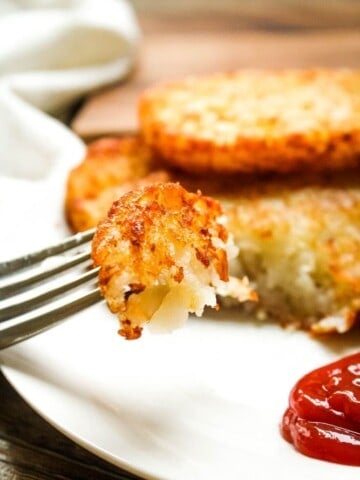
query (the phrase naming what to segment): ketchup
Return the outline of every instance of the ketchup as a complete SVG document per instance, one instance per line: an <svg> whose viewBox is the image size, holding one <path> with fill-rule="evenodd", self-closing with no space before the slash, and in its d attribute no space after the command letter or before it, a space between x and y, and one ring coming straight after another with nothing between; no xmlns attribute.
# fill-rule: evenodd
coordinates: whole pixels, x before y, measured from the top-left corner
<svg viewBox="0 0 360 480"><path fill-rule="evenodd" d="M289 407L282 418L281 429L281 434L288 442L293 443L296 449L305 455L328 461L355 466L360 466L360 352L359 352L312 371L299 380L292 390L289 399Z"/></svg>

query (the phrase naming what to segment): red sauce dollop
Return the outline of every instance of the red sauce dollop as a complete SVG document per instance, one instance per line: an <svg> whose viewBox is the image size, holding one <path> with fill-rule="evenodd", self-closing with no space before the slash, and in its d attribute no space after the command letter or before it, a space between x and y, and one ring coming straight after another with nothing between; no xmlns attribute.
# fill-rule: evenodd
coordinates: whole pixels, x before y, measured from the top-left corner
<svg viewBox="0 0 360 480"><path fill-rule="evenodd" d="M310 372L297 382L290 394L289 407L284 414L281 425L281 434L288 442L293 443L296 449L305 455L328 461L355 466L360 466L360 353L356 353Z"/></svg>

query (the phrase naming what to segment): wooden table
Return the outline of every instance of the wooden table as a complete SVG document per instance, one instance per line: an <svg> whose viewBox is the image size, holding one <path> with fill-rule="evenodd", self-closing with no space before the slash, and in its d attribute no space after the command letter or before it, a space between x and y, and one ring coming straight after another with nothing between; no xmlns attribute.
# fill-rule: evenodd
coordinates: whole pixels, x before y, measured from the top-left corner
<svg viewBox="0 0 360 480"><path fill-rule="evenodd" d="M138 0L136 4L144 36L144 42L137 70L126 83L109 88L86 100L73 121L73 129L86 139L106 134L136 129L136 102L139 91L153 82L186 74L238 68L244 66L267 67L296 66L301 67L318 65L329 66L360 66L360 6L358 0L347 0L336 2L311 2L275 2L268 8L270 2L258 1L191 2L192 9L188 11L189 1L181 3L181 10L175 12L170 9L167 2L153 2ZM82 479L86 480L135 479L136 477L104 462L67 439L36 414L19 396L0 373L0 479L8 480Z"/></svg>

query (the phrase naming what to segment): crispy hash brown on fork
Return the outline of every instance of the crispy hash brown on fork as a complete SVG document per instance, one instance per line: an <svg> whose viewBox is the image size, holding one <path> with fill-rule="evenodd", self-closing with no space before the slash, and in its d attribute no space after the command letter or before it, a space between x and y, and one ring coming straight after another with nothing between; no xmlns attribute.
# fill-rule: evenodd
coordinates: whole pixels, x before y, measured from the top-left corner
<svg viewBox="0 0 360 480"><path fill-rule="evenodd" d="M258 317L267 316L283 324L309 329L316 333L343 332L355 326L360 309L360 179L359 170L327 175L299 175L280 179L273 176L255 178L243 175L194 177L171 170L158 170L154 160L151 175L160 176L167 181L178 181L189 191L200 189L205 194L219 200L227 219L227 226L239 250L238 258L231 260L231 272L240 278L246 275L259 296L259 302L250 304L257 308ZM83 208L81 220L77 226L74 215L73 229L80 230L85 222L89 227L104 219L111 204L103 201L108 187L104 183L101 188L93 189L93 199L90 205L83 199L88 208ZM86 170L94 168L94 176L98 167L87 158L82 162L87 165ZM82 176L82 169L75 169L70 176ZM74 206L77 212L82 203L79 195ZM105 171L111 163L110 156L102 167ZM132 184L128 182L118 187L130 189ZM130 140L112 139L120 144ZM105 144L97 141L97 149ZM109 183L110 190L114 188L114 183ZM70 201L67 208L72 209L73 205ZM142 142L133 137L132 142ZM153 178L146 176L143 181ZM126 155L122 161L126 163Z"/></svg>
<svg viewBox="0 0 360 480"><path fill-rule="evenodd" d="M330 171L360 165L360 71L348 70L330 70L318 69L305 71L292 70L274 71L246 70L232 73L190 78L151 88L141 96L139 104L139 118L142 133L146 142L156 154L169 164L190 172L271 172L284 173L294 171Z"/></svg>
<svg viewBox="0 0 360 480"><path fill-rule="evenodd" d="M231 241L223 224L224 220L220 205L214 200L197 193L189 193L176 183L161 183L130 191L113 204L106 219L100 223L94 237L92 247L92 257L95 264L101 267L99 276L100 288L112 312L117 313L121 323L120 334L129 339L139 338L143 324L149 322L154 330L171 329L184 323L189 312L201 316L205 305L217 307L216 294L229 294L241 301L257 298L245 281L228 278L228 256L233 257L237 251Z"/></svg>

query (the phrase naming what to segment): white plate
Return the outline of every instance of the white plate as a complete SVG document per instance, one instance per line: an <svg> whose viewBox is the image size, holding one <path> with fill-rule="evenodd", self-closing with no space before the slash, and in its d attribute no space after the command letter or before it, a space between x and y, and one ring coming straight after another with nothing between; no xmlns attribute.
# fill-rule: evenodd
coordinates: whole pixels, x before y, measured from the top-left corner
<svg viewBox="0 0 360 480"><path fill-rule="evenodd" d="M128 342L116 335L117 322L102 303L79 313L50 331L1 353L2 370L10 382L30 405L53 425L73 440L108 461L148 478L172 480L268 479L317 480L359 479L359 469L319 461L300 455L280 437L278 426L292 385L301 375L322 364L356 350L360 339L359 335L344 336L321 342L310 338L306 333L285 331L276 325L260 324L241 318L239 311L222 311L202 319L191 319L183 329L164 335L152 335L146 332L139 341ZM26 185L26 191L33 203L25 218L18 224L14 215L9 215L9 204L1 203L0 215L8 224L6 245L8 254L35 246L63 233L64 227L61 212L64 176L69 165L64 162L61 172ZM25 187L20 179L2 180L2 184L10 187L1 194L10 196L15 213L21 199L12 193L14 188ZM32 236L24 233L35 224Z"/></svg>

